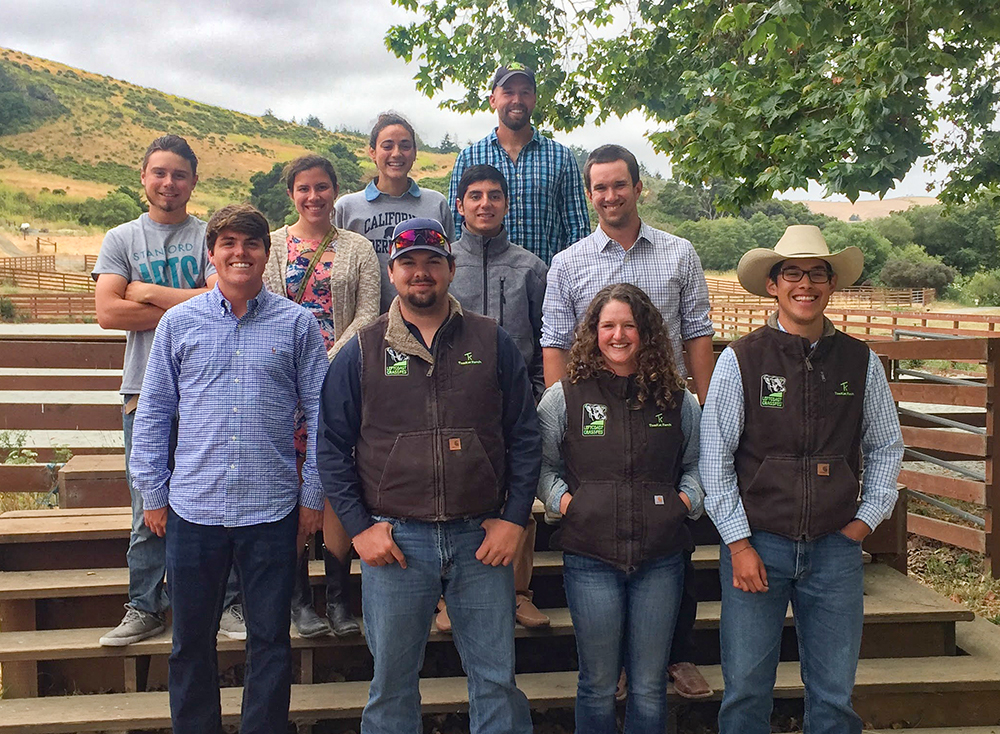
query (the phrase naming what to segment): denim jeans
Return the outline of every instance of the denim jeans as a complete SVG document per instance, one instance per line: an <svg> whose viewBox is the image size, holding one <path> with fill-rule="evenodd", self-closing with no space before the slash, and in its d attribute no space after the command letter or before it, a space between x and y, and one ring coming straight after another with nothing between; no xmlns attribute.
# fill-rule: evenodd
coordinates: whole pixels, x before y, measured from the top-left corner
<svg viewBox="0 0 1000 734"><path fill-rule="evenodd" d="M527 699L516 687L514 676L514 649L515 599L512 566L487 566L474 557L485 536L481 517L436 523L380 517L392 524L394 540L406 558L405 570L397 563L376 568L362 563L362 604L367 642L374 659L374 673L362 719L361 734L418 734L423 731L418 681L435 607L442 593L446 601L454 638L468 680L470 727L471 734L530 734L532 727Z"/></svg>
<svg viewBox="0 0 1000 734"><path fill-rule="evenodd" d="M134 488L129 470L135 412L123 413L126 477L131 499L132 520L127 559L129 574L129 605L137 610L162 615L169 606L169 599L164 581L166 568L165 539L159 537L145 525L142 494ZM234 570L230 575L227 587L225 606L229 606L238 600L239 583ZM177 440L177 418L171 422L168 468L173 469L173 454ZM124 395L125 402L134 396Z"/></svg>
<svg viewBox="0 0 1000 734"><path fill-rule="evenodd" d="M861 545L837 531L812 541L796 541L770 533L755 532L750 541L766 567L768 591L760 593L743 592L732 586L732 561L726 544L720 547L720 572L722 592L721 631L721 658L725 688L719 716L719 734L769 734L773 694L783 623L789 601L792 605L798 640L801 674L805 689L805 712L803 727L806 734L860 734L863 724L850 706L863 628L863 566Z"/></svg>
<svg viewBox="0 0 1000 734"><path fill-rule="evenodd" d="M624 729L625 734L665 731L667 723L666 695L668 658L684 583L684 554L680 553L645 562L633 571L624 571L603 561L569 553L564 553L564 584L576 638L579 663L579 677L575 710L577 734L616 734L615 691L622 665L626 670L629 688Z"/></svg>
<svg viewBox="0 0 1000 734"><path fill-rule="evenodd" d="M291 675L291 653L289 629L290 608L297 553L298 509L276 522L234 528L200 525L185 520L169 509L165 549L173 603L173 646L169 661L168 683L173 731L186 734L217 734L221 729L216 636L222 611L228 575L234 563L240 569L247 636L241 734L271 734L287 730Z"/></svg>

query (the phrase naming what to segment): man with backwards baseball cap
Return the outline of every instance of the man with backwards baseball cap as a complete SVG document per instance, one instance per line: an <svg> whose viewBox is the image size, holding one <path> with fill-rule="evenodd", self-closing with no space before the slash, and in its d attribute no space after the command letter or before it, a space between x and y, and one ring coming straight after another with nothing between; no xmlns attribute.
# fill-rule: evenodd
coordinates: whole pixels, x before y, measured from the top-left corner
<svg viewBox="0 0 1000 734"><path fill-rule="evenodd" d="M388 275L398 294L387 311L345 345L331 363L322 391L316 456L325 491L362 559L362 604L367 642L374 659L374 674L362 720L362 733L415 734L422 731L418 679L435 606L442 593L448 604L455 642L468 678L471 732L528 733L532 728L527 700L514 684L514 584L511 562L530 512L540 472L541 441L529 377L521 354L511 337L490 318L465 311L447 291L456 271L449 239L439 221L414 218L396 226L390 248Z"/></svg>
<svg viewBox="0 0 1000 734"><path fill-rule="evenodd" d="M456 239L461 237L463 218L457 207L457 191L463 174L468 167L482 164L491 165L502 173L509 186L509 211L504 220L510 240L527 249L549 264L554 254L589 235L591 230L582 178L573 151L541 134L531 124L531 116L535 109L537 98L534 72L520 63L511 62L498 68L491 82L490 107L498 113L498 125L488 136L464 149L456 158L449 189L448 200L452 205Z"/></svg>
<svg viewBox="0 0 1000 734"><path fill-rule="evenodd" d="M897 414L881 363L866 344L835 329L823 314L832 293L855 282L863 270L863 254L856 246L831 254L818 227L807 225L790 225L773 250L758 248L745 254L738 265L738 279L749 293L777 298L777 310L763 327L731 344L718 359L702 414L700 471L706 495L705 507L721 534L720 573L722 583L721 658L725 689L719 715L720 734L768 734L780 639L788 602L792 604L799 643L801 674L806 687L805 729L816 732L861 734L863 724L850 706L863 626L863 573L861 541L891 514L897 498L896 482L904 449Z"/></svg>

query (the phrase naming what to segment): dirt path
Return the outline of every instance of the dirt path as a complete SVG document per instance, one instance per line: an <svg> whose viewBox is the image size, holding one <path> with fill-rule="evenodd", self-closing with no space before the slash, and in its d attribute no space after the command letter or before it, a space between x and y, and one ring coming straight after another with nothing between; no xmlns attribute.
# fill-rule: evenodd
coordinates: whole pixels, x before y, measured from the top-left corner
<svg viewBox="0 0 1000 734"><path fill-rule="evenodd" d="M12 241L2 234L0 234L0 252L7 256L22 256L26 254Z"/></svg>

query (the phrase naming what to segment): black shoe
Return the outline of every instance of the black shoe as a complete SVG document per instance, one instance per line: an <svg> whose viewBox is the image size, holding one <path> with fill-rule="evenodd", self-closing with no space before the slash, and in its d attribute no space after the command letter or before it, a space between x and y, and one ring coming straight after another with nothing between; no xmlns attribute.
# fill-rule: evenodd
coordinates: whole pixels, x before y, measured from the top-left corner
<svg viewBox="0 0 1000 734"><path fill-rule="evenodd" d="M304 551L298 562L295 578L291 603L291 620L300 636L304 638L310 638L327 635L331 632L331 628L327 621L318 615L312 605L312 592L308 576L308 555Z"/></svg>
<svg viewBox="0 0 1000 734"><path fill-rule="evenodd" d="M360 634L360 625L350 612L350 561L343 563L334 555L324 548L324 558L327 588L326 607L326 616L334 635L338 637L346 637Z"/></svg>

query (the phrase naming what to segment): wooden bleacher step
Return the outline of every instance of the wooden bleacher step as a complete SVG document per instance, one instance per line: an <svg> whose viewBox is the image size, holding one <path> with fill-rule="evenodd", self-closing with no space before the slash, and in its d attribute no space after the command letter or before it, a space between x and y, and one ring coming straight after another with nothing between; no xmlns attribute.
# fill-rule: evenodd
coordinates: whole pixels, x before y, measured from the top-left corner
<svg viewBox="0 0 1000 734"><path fill-rule="evenodd" d="M163 692L21 699L0 701L0 733L34 734L90 731L164 728L169 726L168 694ZM918 702L921 698L936 698L927 708L955 711L941 702L949 694L957 701L967 692L986 693L1000 701L1000 670L995 661L984 661L971 657L957 657L942 666L939 658L925 658L862 660L858 665L855 699L867 699L873 706L880 696L911 694L910 700ZM297 722L358 717L367 699L368 682L293 685L290 719ZM576 691L576 671L517 675L518 685L535 708L571 707ZM462 678L421 679L422 710L425 714L466 710L467 706L466 680ZM800 698L804 693L797 663L779 663L774 696L781 698ZM242 688L222 689L223 723L237 724ZM713 701L721 698L723 683L720 666L703 666L701 670L715 691ZM677 704L679 698L669 689L670 699ZM943 694L935 697L925 693Z"/></svg>
<svg viewBox="0 0 1000 734"><path fill-rule="evenodd" d="M973 613L887 567L876 564L866 568L865 624L870 634L881 634L886 631L881 626L926 623L946 624L974 619ZM0 663L8 661L122 657L169 654L171 643L170 631L126 647L112 648L101 647L97 640L107 630L102 627L0 633ZM569 610L565 608L545 609L552 621L549 628L529 630L518 625L515 629L516 637L542 637L573 634ZM293 630L292 639L293 649L363 645L363 637L340 639L331 636L309 639L300 638ZM699 602L696 629L718 629L721 609L720 602ZM52 587L36 586L23 589L16 598L36 598L53 591ZM220 651L242 650L245 643L220 636L217 643ZM96 572L92 578L94 586L79 591L101 589L107 579ZM451 635L432 629L430 642L448 641ZM40 575L61 574L70 572L19 572L24 575L36 578ZM785 621L786 627L794 624L790 608ZM0 581L2 585L9 574L1 574ZM122 582L116 579L115 588Z"/></svg>

